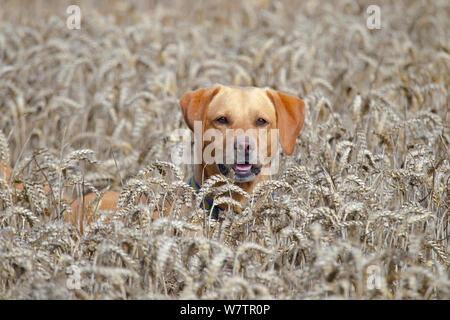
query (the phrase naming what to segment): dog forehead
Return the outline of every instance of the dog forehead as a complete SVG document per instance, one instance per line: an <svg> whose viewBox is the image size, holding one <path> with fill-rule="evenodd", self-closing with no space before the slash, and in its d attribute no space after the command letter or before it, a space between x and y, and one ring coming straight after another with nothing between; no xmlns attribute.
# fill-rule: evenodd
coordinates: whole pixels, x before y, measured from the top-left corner
<svg viewBox="0 0 450 320"><path fill-rule="evenodd" d="M275 108L266 93L265 89L253 87L227 87L223 86L216 96L214 97L209 106L210 112L216 112L226 110L230 110L234 112L238 111L248 113L254 111L263 113L270 117L275 116Z"/></svg>

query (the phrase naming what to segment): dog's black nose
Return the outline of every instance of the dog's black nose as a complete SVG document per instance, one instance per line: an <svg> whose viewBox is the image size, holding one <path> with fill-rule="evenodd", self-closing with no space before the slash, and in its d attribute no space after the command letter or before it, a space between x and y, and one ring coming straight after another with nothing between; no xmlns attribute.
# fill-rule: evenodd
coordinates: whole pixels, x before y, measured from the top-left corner
<svg viewBox="0 0 450 320"><path fill-rule="evenodd" d="M234 149L238 152L248 154L252 151L254 150L255 146L252 140L247 137L245 139L243 138L237 138L234 143Z"/></svg>

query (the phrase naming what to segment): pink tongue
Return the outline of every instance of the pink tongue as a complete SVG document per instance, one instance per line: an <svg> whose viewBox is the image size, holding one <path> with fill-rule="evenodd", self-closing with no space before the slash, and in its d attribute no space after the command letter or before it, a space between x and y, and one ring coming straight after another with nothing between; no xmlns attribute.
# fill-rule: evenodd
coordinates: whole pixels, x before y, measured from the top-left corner
<svg viewBox="0 0 450 320"><path fill-rule="evenodd" d="M236 170L241 171L246 171L250 170L250 169L252 165L250 164L236 164L235 166Z"/></svg>

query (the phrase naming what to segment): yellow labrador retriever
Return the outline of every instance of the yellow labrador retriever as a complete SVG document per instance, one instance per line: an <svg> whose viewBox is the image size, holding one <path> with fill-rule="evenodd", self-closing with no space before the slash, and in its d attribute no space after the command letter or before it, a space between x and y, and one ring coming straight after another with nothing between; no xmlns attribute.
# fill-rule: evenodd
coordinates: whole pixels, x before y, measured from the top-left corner
<svg viewBox="0 0 450 320"><path fill-rule="evenodd" d="M284 153L288 155L293 154L296 138L304 122L305 112L304 104L299 98L266 88L217 86L185 93L180 101L181 107L186 125L197 134L202 134L202 163L195 164L194 176L189 183L196 189L201 188L202 183L212 176L218 174L228 175L234 170L234 183L250 194L254 185L267 177L270 171L271 160L278 148L273 148L277 141L273 139L273 132L277 132ZM237 194L233 196L237 201L243 201L242 196ZM204 160L210 155L213 161Z"/></svg>

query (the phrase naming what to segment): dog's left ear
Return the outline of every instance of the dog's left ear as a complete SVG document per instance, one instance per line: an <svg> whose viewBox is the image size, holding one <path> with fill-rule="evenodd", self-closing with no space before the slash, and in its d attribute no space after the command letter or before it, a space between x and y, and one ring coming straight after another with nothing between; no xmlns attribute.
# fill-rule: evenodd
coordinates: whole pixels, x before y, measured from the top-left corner
<svg viewBox="0 0 450 320"><path fill-rule="evenodd" d="M279 132L279 137L283 152L290 156L293 153L297 136L301 129L305 118L305 107L303 101L298 98L297 97L272 90L266 90L267 94L275 107L277 119L277 128Z"/></svg>
<svg viewBox="0 0 450 320"><path fill-rule="evenodd" d="M220 87L214 87L212 88L207 88L199 89L195 91L191 91L184 94L180 100L180 104L185 121L188 127L194 132L194 121L202 121L202 128L204 128L206 115L208 106L211 101L215 95L220 91Z"/></svg>

